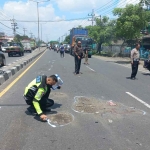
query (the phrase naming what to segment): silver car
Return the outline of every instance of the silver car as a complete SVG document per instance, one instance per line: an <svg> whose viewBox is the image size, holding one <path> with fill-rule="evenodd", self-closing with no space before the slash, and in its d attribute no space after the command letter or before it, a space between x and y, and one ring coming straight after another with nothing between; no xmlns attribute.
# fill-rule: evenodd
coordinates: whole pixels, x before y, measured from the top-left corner
<svg viewBox="0 0 150 150"><path fill-rule="evenodd" d="M2 44L1 49L2 47L2 52L4 52L5 54L6 50L6 49L9 45L6 43L4 44Z"/></svg>
<svg viewBox="0 0 150 150"><path fill-rule="evenodd" d="M6 61L4 53L1 51L0 52L0 67L5 66L6 65Z"/></svg>

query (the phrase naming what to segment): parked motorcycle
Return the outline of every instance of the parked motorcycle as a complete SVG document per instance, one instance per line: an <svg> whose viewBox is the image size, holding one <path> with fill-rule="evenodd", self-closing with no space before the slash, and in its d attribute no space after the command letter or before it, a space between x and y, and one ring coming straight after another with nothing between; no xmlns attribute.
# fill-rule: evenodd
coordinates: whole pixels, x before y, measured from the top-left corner
<svg viewBox="0 0 150 150"><path fill-rule="evenodd" d="M142 66L146 69L150 71L150 59L144 61L144 66Z"/></svg>

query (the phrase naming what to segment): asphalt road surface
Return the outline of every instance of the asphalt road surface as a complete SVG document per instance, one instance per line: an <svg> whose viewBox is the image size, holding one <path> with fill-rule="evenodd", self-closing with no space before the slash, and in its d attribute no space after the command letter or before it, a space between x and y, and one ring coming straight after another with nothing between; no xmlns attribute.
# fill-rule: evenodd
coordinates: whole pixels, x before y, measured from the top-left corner
<svg viewBox="0 0 150 150"><path fill-rule="evenodd" d="M129 69L114 63L102 61L94 58L89 59L90 66L86 66L82 64L81 71L84 74L76 75L73 74L74 70L74 58L67 53L64 58L60 58L60 55L53 51L47 50L41 57L28 71L24 72L26 68L17 74L0 87L1 92L0 105L0 150L150 150L150 134L149 130L150 122L150 101L149 97L150 85L149 75L142 74L140 71L138 74L138 80L133 81L126 78L130 76L131 70ZM51 75L57 73L62 78L64 82L61 90L52 91L50 97L54 99L55 104L50 115L51 122L45 123L38 121L37 118L29 114L26 110L27 106L24 101L23 97L24 89L37 75L42 74ZM72 119L68 123L68 117L61 121L61 116L51 118L53 116L59 114L71 114ZM64 125L56 124L56 120Z"/></svg>

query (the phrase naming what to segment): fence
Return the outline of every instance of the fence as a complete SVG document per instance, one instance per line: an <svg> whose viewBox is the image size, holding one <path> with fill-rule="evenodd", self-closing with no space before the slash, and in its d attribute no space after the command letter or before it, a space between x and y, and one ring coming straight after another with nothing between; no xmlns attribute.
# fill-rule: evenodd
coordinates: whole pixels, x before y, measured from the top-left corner
<svg viewBox="0 0 150 150"><path fill-rule="evenodd" d="M130 47L118 45L113 45L111 46L102 46L102 52L105 53L109 53L110 55L110 52L112 56L115 57L119 56L124 57L130 57L131 51L133 48L134 47ZM150 50L148 50L143 47L141 47L140 50L140 57L143 59L148 59L150 55Z"/></svg>

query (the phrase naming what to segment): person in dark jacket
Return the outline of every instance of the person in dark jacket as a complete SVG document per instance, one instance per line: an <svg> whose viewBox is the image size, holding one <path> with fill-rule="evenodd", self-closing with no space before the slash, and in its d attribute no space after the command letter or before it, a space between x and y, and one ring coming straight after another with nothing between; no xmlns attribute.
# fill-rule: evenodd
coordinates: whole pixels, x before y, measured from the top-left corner
<svg viewBox="0 0 150 150"><path fill-rule="evenodd" d="M50 75L52 76L48 77L44 75L40 76L38 76L30 83L29 84L25 89L24 96L24 98L27 104L31 106L30 107L26 109L31 113L35 113L39 116L42 121L46 121L47 117L44 113L44 112L50 111L50 109L47 109L55 104L53 100L48 98L50 94L52 86L56 84L58 81L57 77L54 75ZM62 87L58 86L58 90L59 89Z"/></svg>
<svg viewBox="0 0 150 150"><path fill-rule="evenodd" d="M60 57L64 57L64 53L65 49L63 45L64 44L61 44L60 49Z"/></svg>
<svg viewBox="0 0 150 150"><path fill-rule="evenodd" d="M89 65L88 60L88 46L86 44L86 47L84 49L84 54L85 60L84 64Z"/></svg>
<svg viewBox="0 0 150 150"><path fill-rule="evenodd" d="M81 61L82 57L83 59L83 50L81 45L81 41L78 41L77 45L74 47L74 51L75 63L75 75L79 74L80 73Z"/></svg>

